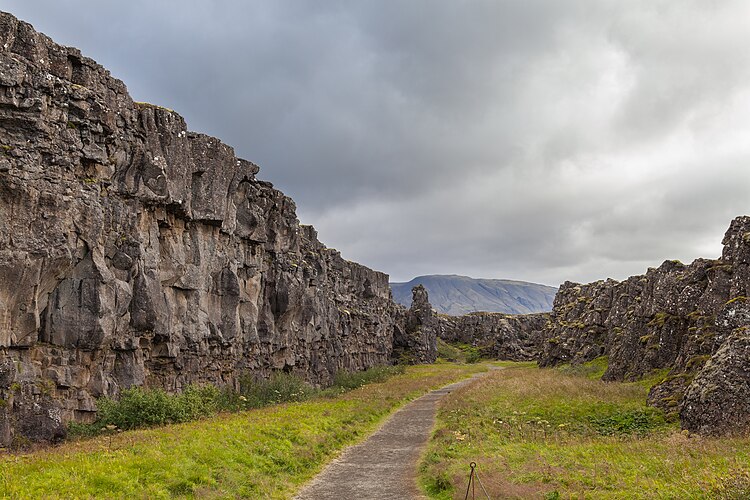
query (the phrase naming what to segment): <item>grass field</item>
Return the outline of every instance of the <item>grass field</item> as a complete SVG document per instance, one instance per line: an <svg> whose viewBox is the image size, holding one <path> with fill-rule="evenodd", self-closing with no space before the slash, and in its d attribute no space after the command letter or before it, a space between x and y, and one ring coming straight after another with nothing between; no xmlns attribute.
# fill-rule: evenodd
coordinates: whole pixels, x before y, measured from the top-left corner
<svg viewBox="0 0 750 500"><path fill-rule="evenodd" d="M486 369L480 365L435 364L407 368L406 373L332 397L319 397L303 402L284 404L232 414L227 413L192 422L87 439L24 455L0 455L0 498L168 498L178 496L192 496L204 498L290 498L296 490L344 447L360 440L373 430L386 416L406 402L428 391Z"/></svg>
<svg viewBox="0 0 750 500"><path fill-rule="evenodd" d="M441 402L436 430L420 468L420 483L430 497L439 499L464 498L470 462L477 462L480 479L492 498L597 498L750 498L750 438L708 439L681 433L676 422L667 421L660 411L644 406L648 387L664 374L657 374L649 379L635 383L604 383L596 379L606 367L606 358L583 367L541 370L530 364L518 364L489 374L476 383L451 394ZM477 498L486 498L477 485Z"/></svg>
<svg viewBox="0 0 750 500"><path fill-rule="evenodd" d="M607 366L604 358L584 366L540 371L531 363L494 363L505 369L493 371L472 385L448 395L441 404L437 427L420 468L420 484L433 499L464 498L469 462L477 462L480 479L492 498L750 498L750 438L709 439L684 434L657 410L644 406L646 392L663 374L635 383L606 383L596 380ZM330 393L305 401L219 415L196 421L81 440L24 455L0 454L0 498L160 498L183 497L218 498L289 498L344 447L361 440L398 407L427 391L486 369L486 365L441 363L407 368L406 373L335 396ZM352 378L352 388L361 384ZM477 486L477 498L484 498Z"/></svg>

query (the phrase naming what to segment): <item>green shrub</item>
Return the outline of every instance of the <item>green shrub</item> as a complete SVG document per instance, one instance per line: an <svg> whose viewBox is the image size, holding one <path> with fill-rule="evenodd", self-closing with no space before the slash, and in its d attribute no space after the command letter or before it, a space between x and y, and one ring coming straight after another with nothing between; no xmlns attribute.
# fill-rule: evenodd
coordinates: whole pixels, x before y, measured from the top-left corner
<svg viewBox="0 0 750 500"><path fill-rule="evenodd" d="M257 408L274 404L303 401L317 394L317 390L298 376L282 372L273 373L268 380L259 380L248 375L240 377L240 389L238 398L242 401L244 408Z"/></svg>
<svg viewBox="0 0 750 500"><path fill-rule="evenodd" d="M470 364L479 362L482 358L481 353L479 349L475 347L468 347L465 349L466 357L466 363L470 363Z"/></svg>
<svg viewBox="0 0 750 500"><path fill-rule="evenodd" d="M189 385L182 393L175 395L168 394L162 389L147 389L140 387L134 387L121 392L119 399L105 398L98 399L98 418L96 425L102 427L108 425L114 425L121 429L128 429L173 423L184 422L211 415L219 409L219 401L220 391L214 387Z"/></svg>
<svg viewBox="0 0 750 500"><path fill-rule="evenodd" d="M345 390L352 390L363 386L370 383L382 382L394 375L405 373L405 367L402 365L395 365L393 366L377 366L363 371L353 372L342 371L337 373L334 378L333 387Z"/></svg>
<svg viewBox="0 0 750 500"><path fill-rule="evenodd" d="M217 400L217 406L220 411L237 412L246 408L246 398L237 391L229 387L226 387L220 390Z"/></svg>
<svg viewBox="0 0 750 500"><path fill-rule="evenodd" d="M160 425L168 423L172 414L170 397L161 389L146 389L139 387L123 390L119 399L103 398L97 401L99 422L102 426L111 424L123 429L132 429L138 427L154 425Z"/></svg>
<svg viewBox="0 0 750 500"><path fill-rule="evenodd" d="M451 362L461 362L465 361L465 356L464 352L460 349L454 346L447 343L441 339L437 339L437 344L438 358Z"/></svg>
<svg viewBox="0 0 750 500"><path fill-rule="evenodd" d="M632 434L645 435L654 430L661 428L666 427L667 423L661 410L648 407L635 409L619 411L605 416L590 416L589 421L599 434L604 435L627 435Z"/></svg>
<svg viewBox="0 0 750 500"><path fill-rule="evenodd" d="M472 345L457 342L453 343L448 343L438 338L437 346L438 352L438 357L450 362L467 363L476 363L482 360L483 357L480 348Z"/></svg>
<svg viewBox="0 0 750 500"><path fill-rule="evenodd" d="M203 386L193 385L189 385L182 393L175 395L174 413L175 421L183 422L209 416L222 409L220 403L221 391L214 386L210 385Z"/></svg>
<svg viewBox="0 0 750 500"><path fill-rule="evenodd" d="M375 382L381 382L394 375L404 373L405 366L377 366L365 371L351 373L341 372L336 375L333 387L325 393L307 383L298 376L282 372L273 373L269 379L258 379L248 374L239 378L239 391L229 388L220 389L213 386L188 385L181 393L172 395L161 389L149 389L138 387L123 390L117 398L101 398L97 400L98 418L93 424L69 423L68 430L72 437L86 437L115 429L124 430L191 421L212 415L220 411L238 411L289 402L300 402L322 394L338 394Z"/></svg>

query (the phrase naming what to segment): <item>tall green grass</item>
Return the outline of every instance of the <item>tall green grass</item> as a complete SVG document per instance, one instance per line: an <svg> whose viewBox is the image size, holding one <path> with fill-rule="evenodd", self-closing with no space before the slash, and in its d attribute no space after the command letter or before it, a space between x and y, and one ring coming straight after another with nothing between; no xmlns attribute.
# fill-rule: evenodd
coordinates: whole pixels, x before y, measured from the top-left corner
<svg viewBox="0 0 750 500"><path fill-rule="evenodd" d="M479 473L492 498L747 498L741 495L750 490L750 438L717 439L694 436L680 432L677 423L667 420L659 409L645 406L648 384L605 382L596 379L607 366L601 359L581 368L560 370L518 366L496 371L478 381L447 396L441 404L436 429L420 469L420 483L431 498L448 499L465 492L469 462L479 463Z"/></svg>
<svg viewBox="0 0 750 500"><path fill-rule="evenodd" d="M119 399L102 398L98 402L98 411L99 423L106 425L114 425L124 430L147 426L162 425L172 423L180 423L211 415L220 409L220 401L221 391L211 386L203 387L192 385L186 388L181 394L171 395L160 389L147 389L136 387L124 390Z"/></svg>
<svg viewBox="0 0 750 500"><path fill-rule="evenodd" d="M437 364L408 367L404 373L334 396L326 394L300 402L293 402L233 413L221 413L213 417L179 424L118 433L65 443L59 446L23 455L0 454L0 498L172 498L176 497L288 499L343 448L362 439L377 427L390 413L408 401L428 391L486 369L480 365Z"/></svg>
<svg viewBox="0 0 750 500"><path fill-rule="evenodd" d="M303 401L320 396L335 396L371 383L382 382L395 375L404 373L404 366L378 366L362 371L337 373L331 386L322 390L311 385L298 376L282 372L273 373L267 380L245 375L239 378L239 390L209 386L189 385L179 394L169 394L158 388L150 389L139 387L126 389L116 398L100 398L97 403L98 410L96 423L88 424L70 423L69 429L71 436L91 436L101 432L107 433L116 430L126 430L186 422L210 416L223 411L235 412L277 404Z"/></svg>
<svg viewBox="0 0 750 500"><path fill-rule="evenodd" d="M463 363L476 363L482 360L482 356L479 347L477 347L462 343L448 343L439 338L437 342L438 358L444 361Z"/></svg>
<svg viewBox="0 0 750 500"><path fill-rule="evenodd" d="M332 387L335 392L353 390L364 386L371 383L382 382L395 375L404 374L406 366L402 365L395 365L393 366L384 366L374 367L365 371L350 372L344 371L338 372L334 378Z"/></svg>
<svg viewBox="0 0 750 500"><path fill-rule="evenodd" d="M601 379L608 367L608 356L601 356L588 362L580 364L565 364L559 367L558 370L568 375L584 377L588 378L592 380L597 380Z"/></svg>

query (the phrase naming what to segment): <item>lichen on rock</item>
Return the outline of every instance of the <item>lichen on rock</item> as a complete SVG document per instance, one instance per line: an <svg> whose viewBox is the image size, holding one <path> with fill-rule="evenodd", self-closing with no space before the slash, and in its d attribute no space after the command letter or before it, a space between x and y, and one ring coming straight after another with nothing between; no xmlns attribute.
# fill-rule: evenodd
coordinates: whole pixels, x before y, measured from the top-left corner
<svg viewBox="0 0 750 500"><path fill-rule="evenodd" d="M648 402L682 419L683 426L692 431L710 434L750 431L750 410L745 403L748 397L747 381L743 374L750 362L743 347L750 324L750 311L746 298L750 293L750 241L745 236L750 230L750 217L742 216L733 220L723 240L724 250L719 260L699 259L688 265L675 261L665 261L660 267L649 269L645 275L631 277L621 282L610 280L583 285L572 283L564 283L558 292L549 324L545 329L540 366L552 366L562 363L581 363L602 355L608 355L609 364L603 378L607 380L636 380L659 370L668 370L667 377L651 389Z"/></svg>

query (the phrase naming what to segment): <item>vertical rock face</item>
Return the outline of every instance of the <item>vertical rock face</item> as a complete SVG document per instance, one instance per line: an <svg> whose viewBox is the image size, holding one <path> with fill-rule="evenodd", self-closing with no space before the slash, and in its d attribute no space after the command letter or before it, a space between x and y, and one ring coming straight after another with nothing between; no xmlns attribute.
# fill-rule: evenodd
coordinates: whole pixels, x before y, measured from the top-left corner
<svg viewBox="0 0 750 500"><path fill-rule="evenodd" d="M731 263L731 276L729 280L729 300L720 308L716 321L716 326L721 338L726 338L701 369L687 388L679 410L682 426L692 431L707 434L728 434L745 433L750 430L750 217L739 217L733 221L723 240L724 248L721 261Z"/></svg>
<svg viewBox="0 0 750 500"><path fill-rule="evenodd" d="M658 269L650 269L644 276L634 276L623 282L611 280L582 285L567 283L562 285L555 303L540 362L543 367L566 362L581 363L602 355L609 355L609 363L604 380L635 380L657 369L672 369L683 381L691 377L726 337L716 323L716 316L728 300L730 275L729 266L721 262L700 259L688 266L672 261L666 261Z"/></svg>
<svg viewBox="0 0 750 500"><path fill-rule="evenodd" d="M583 285L568 282L562 285L555 301L550 323L544 332L545 340L539 365L550 366L564 362L581 363L602 355L609 355L609 365L604 380L634 380L656 369L669 370L668 376L650 392L649 403L674 413L679 412L685 427L703 432L749 429L748 409L744 403L749 392L746 374L750 359L744 346L747 338L746 327L750 326L750 312L745 305L750 288L750 217L738 217L732 223L723 241L724 251L718 260L698 259L688 266L676 261L666 261L658 269L649 269L645 275L632 277L622 282L610 280Z"/></svg>
<svg viewBox="0 0 750 500"><path fill-rule="evenodd" d="M696 376L686 391L680 410L680 417L683 427L693 432L711 435L746 433L750 426L750 333L747 326L737 330L727 339Z"/></svg>
<svg viewBox="0 0 750 500"><path fill-rule="evenodd" d="M387 275L342 259L337 251L323 247L312 227L299 225L293 201L256 176L259 167L235 156L232 148L211 137L189 132L182 117L168 109L132 101L123 83L75 49L60 46L9 14L0 13L0 399L0 444L7 444L15 435L53 440L62 436L66 420L92 420L96 399L137 384L177 391L191 382L231 385L242 370L265 375L274 369L299 373L314 383L326 383L338 370L356 370L391 361L393 332L404 312L391 301Z"/></svg>
<svg viewBox="0 0 750 500"><path fill-rule="evenodd" d="M412 304L409 310L402 313L402 316L394 333L393 343L394 347L393 355L395 360L413 363L433 363L437 358L437 336L439 325L437 313L433 309L429 301L427 291L421 284L413 288L413 297Z"/></svg>
<svg viewBox="0 0 750 500"><path fill-rule="evenodd" d="M549 313L542 313L523 315L511 315L499 313L488 313L480 312L457 317L449 316L440 316L439 338L447 342L458 342L478 347L482 355L493 359L519 361L525 361L536 360L539 356L543 338L543 331L549 319Z"/></svg>

